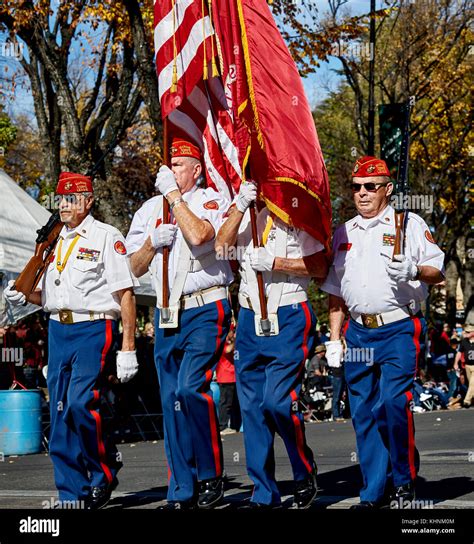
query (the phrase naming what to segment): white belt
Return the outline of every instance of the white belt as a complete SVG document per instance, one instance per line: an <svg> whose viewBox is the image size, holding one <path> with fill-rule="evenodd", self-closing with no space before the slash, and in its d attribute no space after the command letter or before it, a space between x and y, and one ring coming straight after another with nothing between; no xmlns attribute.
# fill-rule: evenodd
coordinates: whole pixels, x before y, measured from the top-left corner
<svg viewBox="0 0 474 544"><path fill-rule="evenodd" d="M96 312L90 311L86 313L81 313L73 312L69 310L61 310L58 312L51 313L50 318L55 321L59 321L63 324L71 324L88 321L92 322L94 321L107 319L116 320L118 317L116 313L110 312Z"/></svg>
<svg viewBox="0 0 474 544"><path fill-rule="evenodd" d="M416 315L420 310L419 304L413 308L406 306L389 312L376 314L351 313L351 318L358 323L368 328L376 328Z"/></svg>
<svg viewBox="0 0 474 544"><path fill-rule="evenodd" d="M297 292L282 294L280 302L279 307L286 306L299 303L304 302L308 300L307 293L304 291L297 291ZM238 297L240 306L247 309L253 310L250 298L239 293Z"/></svg>
<svg viewBox="0 0 474 544"><path fill-rule="evenodd" d="M227 287L220 286L216 286L206 289L197 291L187 295L183 295L180 299L180 308L184 310L203 306L207 304L228 298L228 291Z"/></svg>

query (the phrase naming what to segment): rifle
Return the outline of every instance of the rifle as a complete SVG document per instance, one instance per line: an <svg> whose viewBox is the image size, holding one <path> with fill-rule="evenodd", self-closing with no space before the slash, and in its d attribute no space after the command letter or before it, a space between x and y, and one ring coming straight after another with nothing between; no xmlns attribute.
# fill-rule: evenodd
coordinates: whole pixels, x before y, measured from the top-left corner
<svg viewBox="0 0 474 544"><path fill-rule="evenodd" d="M16 280L13 288L17 291L21 292L28 297L37 287L49 263L49 259L54 251L58 238L63 226L60 217L59 211L57 209L51 216L48 221L44 226L37 230L36 246L34 254ZM116 146L117 142L117 138L115 138L102 155L96 164L85 174L93 179L98 171L102 163L107 156Z"/></svg>
<svg viewBox="0 0 474 544"><path fill-rule="evenodd" d="M409 101L404 105L405 115L405 121L401 144L397 177L396 190L400 196L408 194L408 172L409 148L411 102ZM395 219L396 235L393 256L404 253L405 243L405 238L406 222L408 215L408 209L405 209L403 198L400 198L395 211Z"/></svg>

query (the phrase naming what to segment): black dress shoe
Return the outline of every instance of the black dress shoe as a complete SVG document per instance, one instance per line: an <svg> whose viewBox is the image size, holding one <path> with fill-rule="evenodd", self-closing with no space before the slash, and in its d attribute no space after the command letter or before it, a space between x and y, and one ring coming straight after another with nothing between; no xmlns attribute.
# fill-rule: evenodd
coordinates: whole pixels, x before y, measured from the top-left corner
<svg viewBox="0 0 474 544"><path fill-rule="evenodd" d="M169 502L164 505L158 507L157 510L164 511L187 510L185 511L196 510L197 506L195 501L176 501L174 502Z"/></svg>
<svg viewBox="0 0 474 544"><path fill-rule="evenodd" d="M306 509L310 507L314 500L317 494L318 490L316 479L316 474L314 470L308 477L303 480L295 482L295 490L294 494L293 507L297 509Z"/></svg>
<svg viewBox="0 0 474 544"><path fill-rule="evenodd" d="M282 508L281 504L265 504L251 501L246 503L239 506L238 509L241 510L249 510L264 511L269 510L280 509Z"/></svg>
<svg viewBox="0 0 474 544"><path fill-rule="evenodd" d="M370 501L361 501L360 503L352 505L350 508L352 510L373 510L380 509L382 506L380 502Z"/></svg>
<svg viewBox="0 0 474 544"><path fill-rule="evenodd" d="M198 507L202 509L209 509L214 507L223 499L224 495L224 482L222 477L215 478L201 481L199 484L199 488Z"/></svg>
<svg viewBox="0 0 474 544"><path fill-rule="evenodd" d="M110 500L112 492L118 485L118 479L115 477L110 485L103 487L91 487L88 497L86 501L86 509L93 510L97 510L102 508L106 506Z"/></svg>
<svg viewBox="0 0 474 544"><path fill-rule="evenodd" d="M390 498L390 509L409 509L413 507L413 502L415 499L415 491L413 482L400 486L396 486L394 491Z"/></svg>

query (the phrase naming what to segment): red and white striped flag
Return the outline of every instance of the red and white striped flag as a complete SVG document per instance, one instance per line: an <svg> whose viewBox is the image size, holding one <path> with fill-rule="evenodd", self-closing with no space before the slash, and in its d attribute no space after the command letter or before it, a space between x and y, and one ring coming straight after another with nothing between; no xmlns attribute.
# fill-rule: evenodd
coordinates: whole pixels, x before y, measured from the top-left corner
<svg viewBox="0 0 474 544"><path fill-rule="evenodd" d="M155 30L154 28L156 64L159 86L159 92L163 118L167 116L170 124L170 135L190 139L200 147L203 154L208 185L212 186L230 200L240 184L242 175L237 148L235 144L232 110L227 100L222 79L217 72L219 65L220 71L224 70L223 64L219 59L219 48L212 22L212 13L209 13L208 3L201 0L155 0L154 9Z"/></svg>

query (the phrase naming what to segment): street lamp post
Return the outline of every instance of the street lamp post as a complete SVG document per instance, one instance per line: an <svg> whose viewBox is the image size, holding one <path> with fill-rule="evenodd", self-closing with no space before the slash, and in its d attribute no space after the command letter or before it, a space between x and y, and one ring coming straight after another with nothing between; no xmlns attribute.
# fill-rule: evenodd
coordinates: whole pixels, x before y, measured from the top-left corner
<svg viewBox="0 0 474 544"><path fill-rule="evenodd" d="M375 88L374 80L375 64L375 42L376 38L375 33L375 18L376 0L371 0L370 6L370 49L369 72L369 93L368 116L368 155L373 156L375 153L375 98L374 94Z"/></svg>

